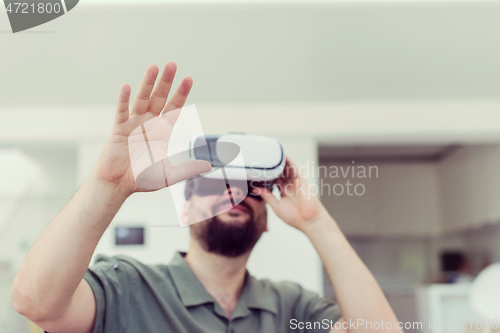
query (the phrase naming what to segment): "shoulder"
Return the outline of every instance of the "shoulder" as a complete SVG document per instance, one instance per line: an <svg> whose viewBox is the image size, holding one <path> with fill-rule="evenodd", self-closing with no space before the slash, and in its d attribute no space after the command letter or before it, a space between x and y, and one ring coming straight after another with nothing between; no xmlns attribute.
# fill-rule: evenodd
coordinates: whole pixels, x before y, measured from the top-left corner
<svg viewBox="0 0 500 333"><path fill-rule="evenodd" d="M137 259L127 255L122 254L110 256L103 254L97 254L94 260L93 265L103 265L107 266L110 265L123 264L128 266L141 268L148 269L154 269L158 266L163 266L159 264L157 265L153 265L144 263Z"/></svg>
<svg viewBox="0 0 500 333"><path fill-rule="evenodd" d="M341 318L341 314L340 309L337 303L320 296L319 294L304 288L299 284L291 281L283 281L275 282L266 279L262 280L257 280L257 282L267 294L272 294L279 314L285 323L289 323L293 320L300 322L322 322L325 320L336 322Z"/></svg>
<svg viewBox="0 0 500 333"><path fill-rule="evenodd" d="M323 311L329 309L337 314L338 310L338 305L335 301L324 298L317 293L307 289L297 283L289 281L279 281L277 282L266 279L255 280L264 294L268 295L270 294L274 296L274 300L284 309L287 309L296 313L314 312Z"/></svg>
<svg viewBox="0 0 500 333"><path fill-rule="evenodd" d="M254 278L255 282L260 285L264 289L271 290L276 293L283 295L297 296L298 295L305 290L300 284L290 281L286 280L280 281L274 281L267 279L258 279Z"/></svg>
<svg viewBox="0 0 500 333"><path fill-rule="evenodd" d="M289 303L294 303L305 297L312 298L319 295L304 288L299 284L294 282L285 280L283 281L272 281L268 279L254 279L255 282L264 293L269 293L274 295L280 300Z"/></svg>
<svg viewBox="0 0 500 333"><path fill-rule="evenodd" d="M155 277L164 276L164 271L163 267L166 265L158 264L156 265L146 264L135 258L125 255L118 255L110 256L102 254L97 254L93 263L89 268L90 271L96 274L110 272L117 274L123 274L129 277L138 276L142 276Z"/></svg>

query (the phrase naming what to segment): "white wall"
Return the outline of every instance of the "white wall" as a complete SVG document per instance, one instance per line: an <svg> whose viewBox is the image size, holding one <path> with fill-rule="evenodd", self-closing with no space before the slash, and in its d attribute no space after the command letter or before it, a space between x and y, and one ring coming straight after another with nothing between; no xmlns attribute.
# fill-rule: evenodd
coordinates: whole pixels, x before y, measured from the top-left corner
<svg viewBox="0 0 500 333"><path fill-rule="evenodd" d="M54 144L50 146L33 143L29 144L15 144L11 146L21 150L39 163L47 176L51 192L38 195L29 193L18 200L0 198L0 207L8 207L11 213L5 225L0 226L0 331L5 332L27 332L28 328L26 319L14 311L10 298L10 291L14 277L25 258L33 243L45 227L75 192L76 156L76 150L74 146L68 145Z"/></svg>
<svg viewBox="0 0 500 333"><path fill-rule="evenodd" d="M446 143L469 144L495 143L500 142L500 101L455 102L451 101L435 102L373 102L369 103L353 102L348 103L266 104L201 104L190 98L187 104L195 103L205 132L214 133L232 131L281 137L318 139L323 143L355 145L398 144L441 144ZM43 106L0 106L0 142L83 142L104 140L109 133L113 119L115 104L110 103L90 106L57 105Z"/></svg>
<svg viewBox="0 0 500 333"><path fill-rule="evenodd" d="M40 233L75 192L75 180L76 154L73 146L45 147L38 145L14 145L41 164L51 186L51 192L37 195L28 194L16 202L10 200L14 207L12 213L2 231L0 245L0 262L7 262L15 273L17 272L29 249Z"/></svg>

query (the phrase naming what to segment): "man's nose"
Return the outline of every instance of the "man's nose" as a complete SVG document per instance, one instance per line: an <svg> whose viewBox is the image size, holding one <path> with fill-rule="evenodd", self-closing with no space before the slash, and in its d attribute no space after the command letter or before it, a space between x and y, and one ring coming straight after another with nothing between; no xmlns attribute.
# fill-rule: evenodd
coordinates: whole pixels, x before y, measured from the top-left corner
<svg viewBox="0 0 500 333"><path fill-rule="evenodd" d="M245 198L246 194L244 190L236 186L229 186L228 189L228 193L232 195L233 199L234 202L237 203L241 202Z"/></svg>

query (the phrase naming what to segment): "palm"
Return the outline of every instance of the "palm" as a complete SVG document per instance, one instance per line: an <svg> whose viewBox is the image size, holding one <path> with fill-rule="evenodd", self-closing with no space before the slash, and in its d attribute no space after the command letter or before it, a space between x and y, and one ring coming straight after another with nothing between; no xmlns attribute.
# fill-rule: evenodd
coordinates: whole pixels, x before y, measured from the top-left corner
<svg viewBox="0 0 500 333"><path fill-rule="evenodd" d="M302 230L308 224L318 219L325 210L318 198L310 191L306 180L297 172L297 167L293 164L291 160L287 158L284 172L282 176L276 180L276 185L279 190L281 197L280 201L268 190L264 189L260 190L254 190L256 194L260 192L262 198L270 205L278 217L293 227Z"/></svg>
<svg viewBox="0 0 500 333"><path fill-rule="evenodd" d="M150 112L145 114L132 116L124 123L114 125L112 131L105 144L98 162L98 171L100 176L104 179L112 183L119 184L132 192L143 190L136 185L130 162L130 158L128 144L128 138L131 132L138 126L154 117Z"/></svg>
<svg viewBox="0 0 500 333"><path fill-rule="evenodd" d="M282 176L275 182L280 191L281 199L279 200L270 192L265 189L262 196L280 218L288 224L299 229L303 228L304 226L317 218L322 210L322 206L318 198L310 191L306 180L299 175L296 171L296 166L287 158L285 171Z"/></svg>
<svg viewBox="0 0 500 333"><path fill-rule="evenodd" d="M153 190L160 189L154 187L142 188L137 186L131 163L131 157L134 151L130 144L134 138L134 131L146 122L153 123L157 120L174 119L173 124L177 118L180 108L184 105L192 85L192 78L185 77L171 99L167 102L167 98L175 75L176 65L171 62L166 64L159 83L154 87L158 71L157 66L150 66L145 74L129 113L130 86L124 84L120 91L114 125L101 153L95 169L98 177L108 182L118 185L130 193L138 191ZM209 167L208 162L193 161L187 163L181 168L167 164L166 171L174 181L170 183L186 179L202 172L208 171ZM172 131L152 131L153 135L152 140L167 141Z"/></svg>
<svg viewBox="0 0 500 333"><path fill-rule="evenodd" d="M282 198L278 203L276 213L287 223L298 228L312 219L317 215L320 204L318 198L308 191L308 190L306 181L302 178L295 178L293 186L290 186L288 189L281 193ZM301 185L306 188L305 193L300 192Z"/></svg>

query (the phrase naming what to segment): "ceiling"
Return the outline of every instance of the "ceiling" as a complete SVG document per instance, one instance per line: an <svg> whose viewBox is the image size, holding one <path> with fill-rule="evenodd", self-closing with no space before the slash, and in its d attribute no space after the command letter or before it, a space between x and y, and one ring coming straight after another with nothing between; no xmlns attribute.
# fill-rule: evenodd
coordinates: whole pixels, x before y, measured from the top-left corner
<svg viewBox="0 0 500 333"><path fill-rule="evenodd" d="M436 3L443 2L473 2L477 0L316 0L312 1L304 0L259 0L255 1L247 0L108 0L104 2L99 0L85 0L78 4L81 5L113 5L136 4L177 4L181 3L204 4L239 3L249 4L250 3L258 4L277 3L287 4L294 3L413 3L432 2ZM497 1L499 0L493 0L490 2Z"/></svg>
<svg viewBox="0 0 500 333"><path fill-rule="evenodd" d="M178 62L178 76L191 75L195 80L189 103L307 103L445 100L500 100L500 2L396 1L383 3L359 2L268 4L208 4L120 6L78 6L63 17L27 31L12 35L5 11L0 13L0 112L2 105L71 105L114 104L118 90L123 82L131 83L134 93L147 65L154 63L162 66L168 59Z"/></svg>

